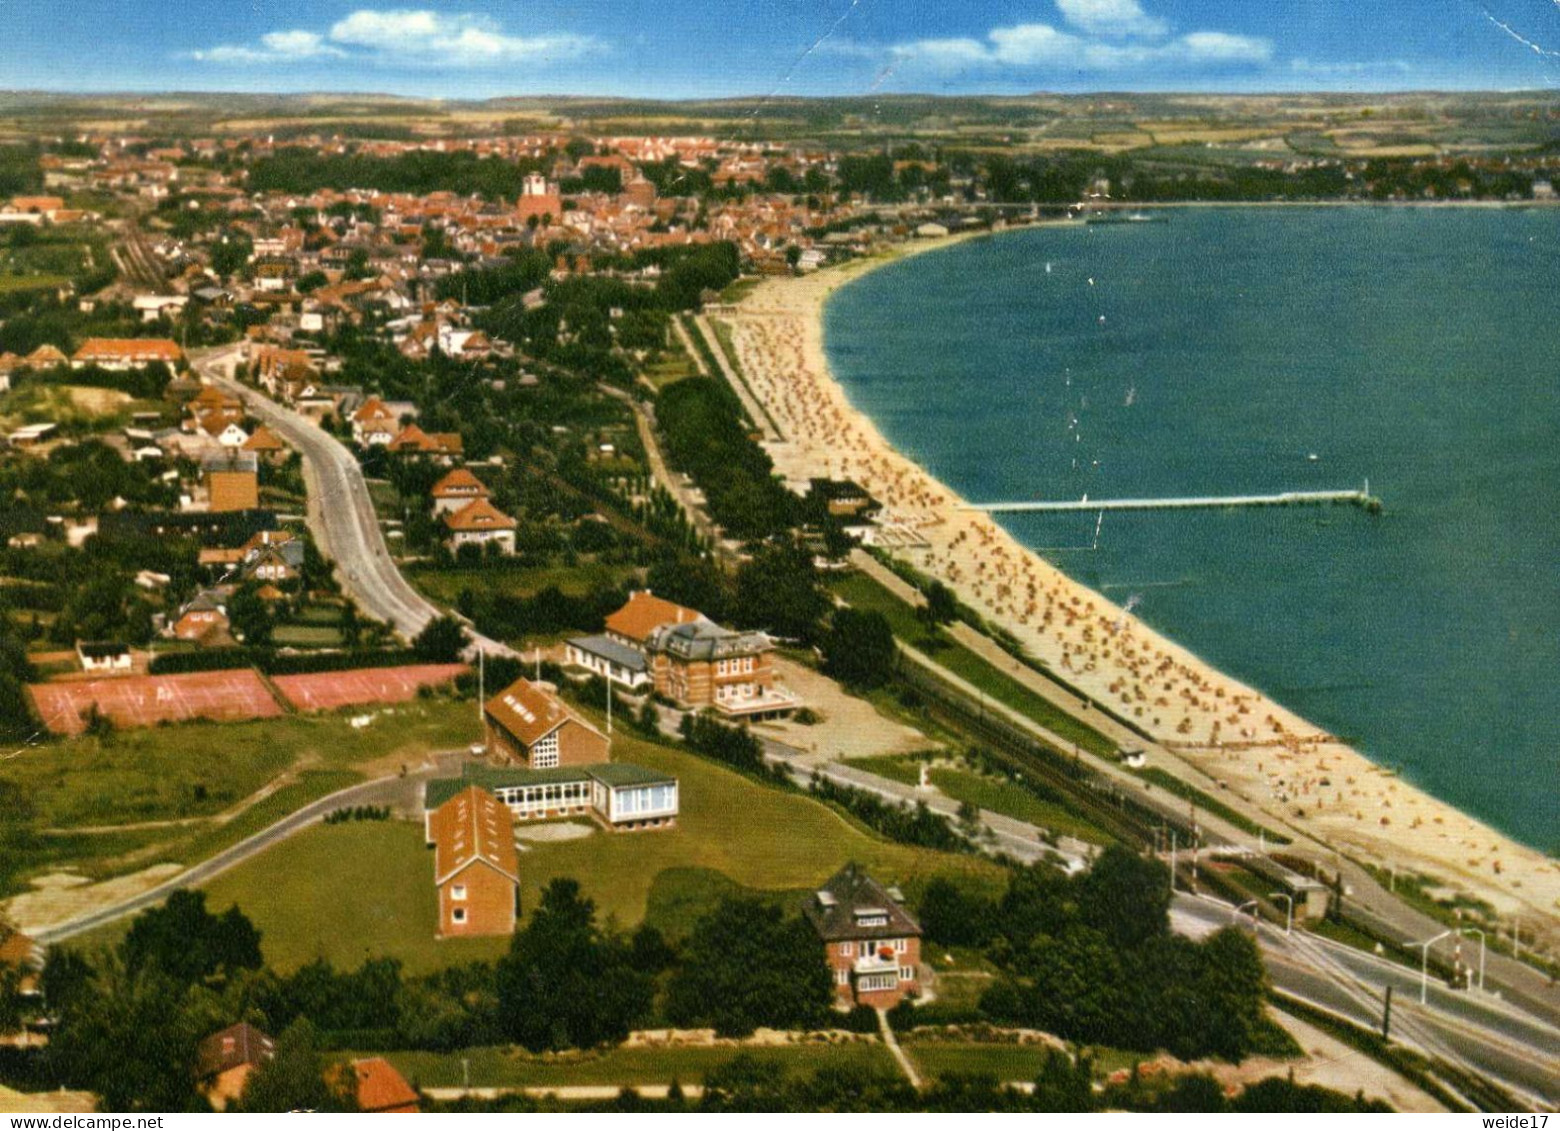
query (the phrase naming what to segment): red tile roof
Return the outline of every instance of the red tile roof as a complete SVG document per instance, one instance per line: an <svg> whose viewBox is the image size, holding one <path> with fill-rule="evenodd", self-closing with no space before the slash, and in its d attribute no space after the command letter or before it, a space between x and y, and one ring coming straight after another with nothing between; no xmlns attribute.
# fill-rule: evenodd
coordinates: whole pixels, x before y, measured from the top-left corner
<svg viewBox="0 0 1560 1131"><path fill-rule="evenodd" d="M644 641L653 630L663 625L691 623L705 619L701 613L655 596L648 589L634 592L625 606L606 618L606 630L635 641Z"/></svg>
<svg viewBox="0 0 1560 1131"><path fill-rule="evenodd" d="M515 530L516 526L515 520L499 511L484 498L478 497L459 510L445 515L444 522L451 531Z"/></svg>
<svg viewBox="0 0 1560 1131"><path fill-rule="evenodd" d="M111 361L144 363L151 362L176 362L183 358L183 352L176 342L166 339L125 339L89 338L76 352L72 360L85 362L100 361Z"/></svg>
<svg viewBox="0 0 1560 1131"><path fill-rule="evenodd" d="M355 1093L359 1109L366 1113L414 1113L419 1111L419 1096L400 1073L383 1057L353 1060L349 1066L356 1082Z"/></svg>
<svg viewBox="0 0 1560 1131"><path fill-rule="evenodd" d="M470 496L486 498L490 493L486 487L472 472L465 468L455 468L445 475L430 489L433 498Z"/></svg>
<svg viewBox="0 0 1560 1131"><path fill-rule="evenodd" d="M469 866L483 862L518 884L518 857L513 834L513 819L508 809L486 790L474 784L448 800L431 814L428 825L435 846L435 884L442 885Z"/></svg>
<svg viewBox="0 0 1560 1131"><path fill-rule="evenodd" d="M485 712L491 720L517 738L524 746L529 747L571 718L585 726L590 726L571 712L557 696L525 679L521 678L487 702Z"/></svg>

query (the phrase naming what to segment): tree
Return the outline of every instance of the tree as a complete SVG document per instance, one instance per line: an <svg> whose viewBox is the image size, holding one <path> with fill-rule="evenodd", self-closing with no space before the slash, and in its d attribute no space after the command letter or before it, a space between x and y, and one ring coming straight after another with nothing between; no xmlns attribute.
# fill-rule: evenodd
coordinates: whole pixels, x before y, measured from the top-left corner
<svg viewBox="0 0 1560 1131"><path fill-rule="evenodd" d="M426 663L451 663L457 661L466 642L465 628L451 616L442 616L431 621L421 630L413 641L412 648L417 658Z"/></svg>
<svg viewBox="0 0 1560 1131"><path fill-rule="evenodd" d="M273 626L270 611L266 603L258 594L258 587L252 582L248 582L235 591L228 604L228 616L235 635L241 642L252 647L262 646L270 641Z"/></svg>
<svg viewBox="0 0 1560 1131"><path fill-rule="evenodd" d="M253 243L246 234L235 229L228 229L212 245L210 251L210 259L212 270L222 277L226 278L241 272L248 262L253 250Z"/></svg>
<svg viewBox="0 0 1560 1131"><path fill-rule="evenodd" d="M738 569L736 612L738 620L746 626L766 629L781 637L809 641L816 636L819 624L829 609L829 599L822 590L810 553L803 547L795 543L774 544L764 544Z"/></svg>
<svg viewBox="0 0 1560 1131"><path fill-rule="evenodd" d="M895 666L897 652L890 624L884 614L876 610L864 611L840 606L831 615L829 630L822 643L824 655L823 672L854 689L870 689L880 686L887 681Z"/></svg>
<svg viewBox="0 0 1560 1131"><path fill-rule="evenodd" d="M927 940L947 946L983 946L993 933L996 909L991 900L965 891L948 878L937 876L927 883L917 910Z"/></svg>
<svg viewBox="0 0 1560 1131"><path fill-rule="evenodd" d="M940 581L934 579L926 591L924 604L918 608L918 613L931 629L957 620L958 610L956 597L950 589Z"/></svg>
<svg viewBox="0 0 1560 1131"><path fill-rule="evenodd" d="M1171 892L1168 869L1161 861L1140 856L1118 845L1112 845L1105 850L1078 882L1078 900L1083 921L1103 932L1116 947L1129 950L1150 938L1168 935Z"/></svg>
<svg viewBox="0 0 1560 1131"><path fill-rule="evenodd" d="M585 1048L626 1038L631 1026L649 1011L654 987L649 976L635 969L631 950L619 939L605 936L596 928L594 902L581 896L576 880L559 878L550 881L527 927L516 935L508 955L497 966L497 989L500 1017L510 1037L530 1050Z"/></svg>
<svg viewBox="0 0 1560 1131"><path fill-rule="evenodd" d="M246 1113L289 1112L349 1112L358 1110L347 1072L338 1067L335 1072L327 1072L318 1051L314 1026L304 1017L292 1022L277 1038L273 1057L259 1065L246 1081L237 1108Z"/></svg>
<svg viewBox="0 0 1560 1131"><path fill-rule="evenodd" d="M1093 1063L1090 1057L1080 1054L1075 1058L1053 1048L1048 1051L1036 1080L1033 1095L1036 1110L1066 1113L1097 1111L1099 1105L1092 1088Z"/></svg>
<svg viewBox="0 0 1560 1131"><path fill-rule="evenodd" d="M259 930L234 906L219 916L206 910L206 893L181 889L171 893L163 907L147 910L135 919L120 948L127 969L134 974L152 966L181 984L188 985L218 974L262 967Z"/></svg>
<svg viewBox="0 0 1560 1131"><path fill-rule="evenodd" d="M788 1029L813 1027L824 1016L832 997L831 975L825 961L824 948L813 930L800 916L786 918L776 906L749 899L726 899L696 926L684 945L684 960L668 987L667 1014L679 1025L712 1025L721 1036L747 1035L760 1026Z"/></svg>
<svg viewBox="0 0 1560 1131"><path fill-rule="evenodd" d="M66 1005L50 1002L54 1023L47 1052L49 1067L62 1085L98 1093L103 1111L201 1111L205 1106L196 1089L197 1048L201 1034L185 1005L185 987L154 966L134 971L111 954L100 968L93 971L84 991L71 994Z"/></svg>

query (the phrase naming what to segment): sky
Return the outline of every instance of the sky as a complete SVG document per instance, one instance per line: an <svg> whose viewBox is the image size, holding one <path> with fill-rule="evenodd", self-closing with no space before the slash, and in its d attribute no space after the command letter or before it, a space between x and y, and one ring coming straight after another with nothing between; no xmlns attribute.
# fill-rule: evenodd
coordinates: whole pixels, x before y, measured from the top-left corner
<svg viewBox="0 0 1560 1131"><path fill-rule="evenodd" d="M464 99L533 94L609 95L670 99L762 95L940 94L1117 91L1372 91L1414 89L1553 89L1560 84L1560 0L417 0L404 7L365 0L0 0L0 88L76 91L350 91Z"/></svg>

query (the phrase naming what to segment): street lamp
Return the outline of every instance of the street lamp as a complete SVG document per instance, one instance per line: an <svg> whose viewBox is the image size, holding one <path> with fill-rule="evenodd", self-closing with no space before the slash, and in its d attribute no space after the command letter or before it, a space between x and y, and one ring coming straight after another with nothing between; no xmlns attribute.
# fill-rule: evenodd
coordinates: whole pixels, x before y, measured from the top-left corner
<svg viewBox="0 0 1560 1131"><path fill-rule="evenodd" d="M1485 984L1486 936L1484 931L1479 928L1470 926L1461 928L1461 934L1473 933L1478 935L1480 939L1479 979L1478 983L1480 991L1484 992Z"/></svg>
<svg viewBox="0 0 1560 1131"><path fill-rule="evenodd" d="M1427 1003L1427 972L1428 950L1430 946L1455 932L1449 929L1423 942L1408 944L1422 948L1421 995L1420 1001L1422 1005Z"/></svg>
<svg viewBox="0 0 1560 1131"><path fill-rule="evenodd" d="M1292 896L1287 893L1281 892L1272 892L1268 894L1270 899L1283 899L1286 903L1286 927L1285 934L1288 935L1292 934L1293 913L1294 905Z"/></svg>
<svg viewBox="0 0 1560 1131"><path fill-rule="evenodd" d="M1233 909L1232 914L1232 924L1238 923L1241 913L1250 907L1252 915L1254 928L1254 933L1258 929L1259 921L1257 917L1257 912L1259 904L1258 900L1253 899L1241 904Z"/></svg>

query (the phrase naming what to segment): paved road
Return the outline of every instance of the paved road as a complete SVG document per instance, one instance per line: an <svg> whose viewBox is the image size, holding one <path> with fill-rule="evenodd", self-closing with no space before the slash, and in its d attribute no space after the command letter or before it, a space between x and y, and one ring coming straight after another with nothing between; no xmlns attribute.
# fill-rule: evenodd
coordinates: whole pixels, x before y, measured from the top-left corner
<svg viewBox="0 0 1560 1131"><path fill-rule="evenodd" d="M305 479L309 501L309 527L322 554L336 564L339 584L367 615L389 624L408 641L443 612L417 591L403 578L388 551L362 471L351 450L306 418L237 381L230 375L238 354L232 348L213 352L195 363L198 371L215 385L243 398L248 409L303 455ZM491 654L518 656L511 648L471 631L472 646Z"/></svg>
<svg viewBox="0 0 1560 1131"><path fill-rule="evenodd" d="M1310 859L1329 872L1340 870L1345 887L1347 913L1384 938L1406 944L1432 938L1446 929L1446 925L1403 902L1362 867L1239 795L1223 792L1218 800L1260 825L1283 828L1295 841L1283 851ZM953 638L999 670L1058 707L1082 718L1122 749L1143 748L1152 762L1169 768L1174 775L1194 783L1207 781L1201 771L1172 751L1148 741L1096 709L1080 715L1085 700L1004 652L995 641L960 622L947 629ZM1487 954L1486 984L1525 1006L1552 1025L1560 1026L1560 992L1542 972L1492 951ZM1079 758L1141 804L1156 808L1168 802L1180 809L1184 804L1161 790L1149 790L1143 781L1113 761L1080 750ZM870 555L859 550L852 553L852 564L912 606L923 602L918 592ZM1197 820L1208 841L1261 848L1252 835L1216 815L1199 809ZM987 709L1065 750L1071 745L1017 712L987 698ZM1448 957L1456 940L1445 939L1435 951ZM939 675L955 687L963 682L939 667ZM920 656L922 664L937 667L935 659ZM1476 936L1464 943L1465 954ZM968 695L979 694L964 684Z"/></svg>
<svg viewBox="0 0 1560 1131"><path fill-rule="evenodd" d="M280 821L134 897L57 925L27 930L28 934L44 945L58 943L163 902L176 889L196 887L320 821L327 814L340 808L364 805L400 807L404 811L415 811L420 803L420 782L438 771L430 768L417 774L377 779L345 788L292 813ZM458 752L443 757L458 757Z"/></svg>
<svg viewBox="0 0 1560 1131"><path fill-rule="evenodd" d="M1432 981L1425 1006L1418 1003L1419 975L1414 971L1299 929L1290 936L1264 922L1257 937L1274 988L1375 1030L1380 1026L1385 987L1394 989L1392 1034L1395 1040L1484 1074L1528 1097L1535 1105L1552 1106L1560 1102L1560 1032L1504 1002L1470 991L1455 991ZM1235 921L1234 909L1216 900L1178 892L1172 906L1172 925L1178 932L1199 937Z"/></svg>

